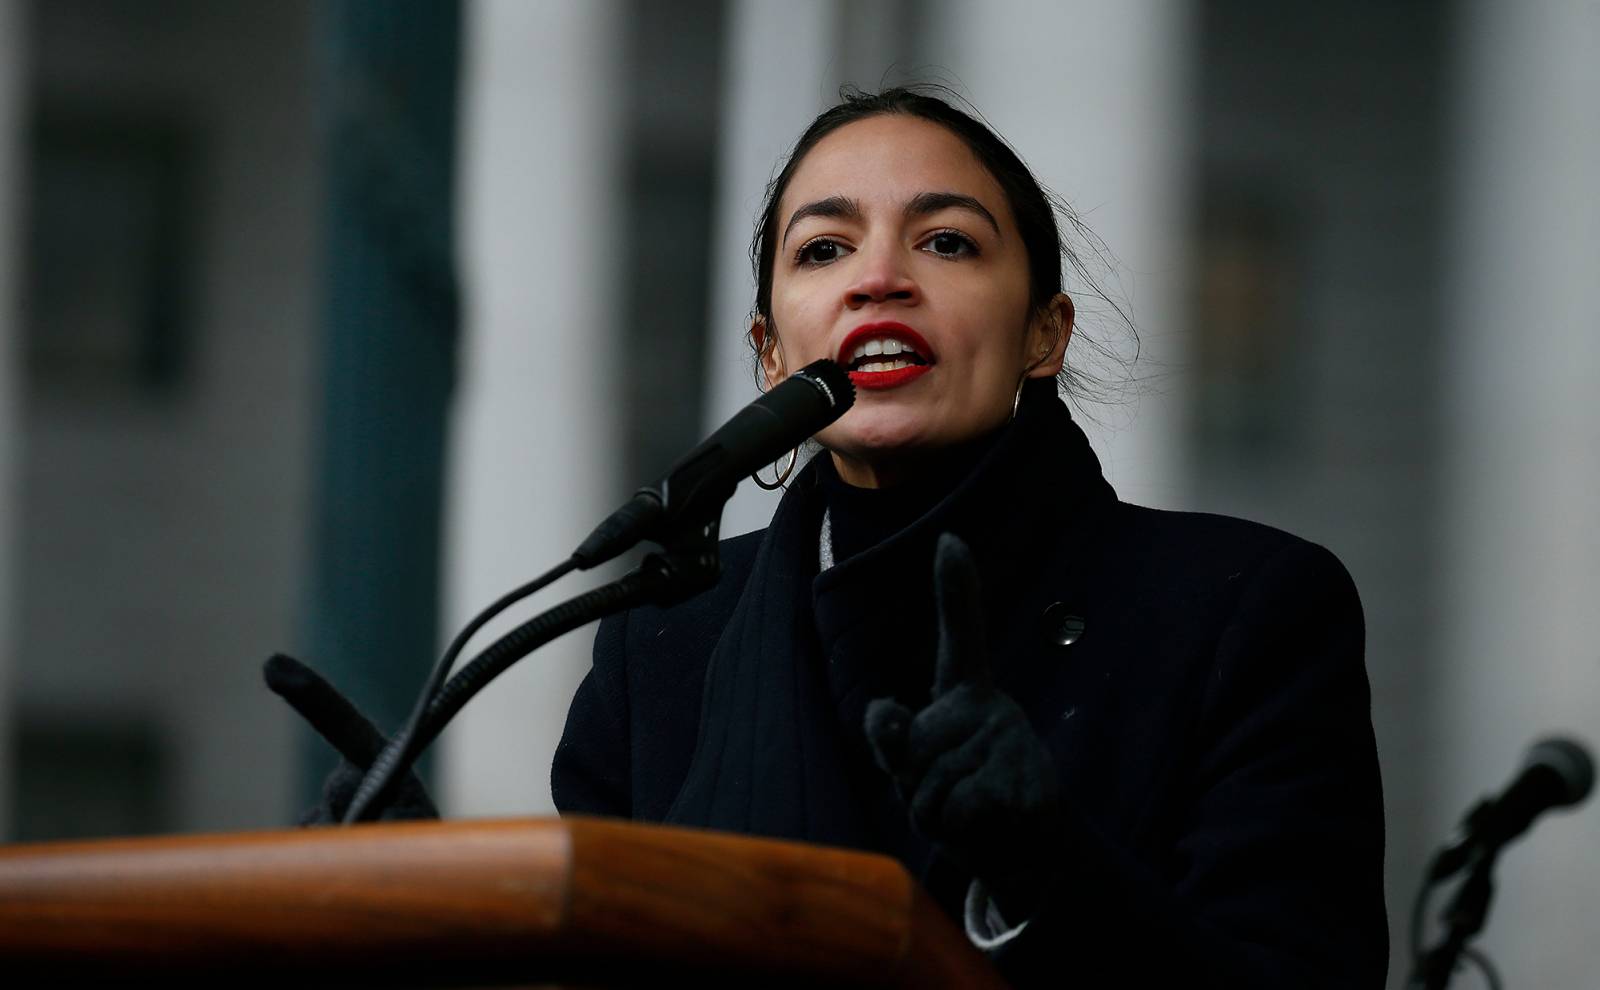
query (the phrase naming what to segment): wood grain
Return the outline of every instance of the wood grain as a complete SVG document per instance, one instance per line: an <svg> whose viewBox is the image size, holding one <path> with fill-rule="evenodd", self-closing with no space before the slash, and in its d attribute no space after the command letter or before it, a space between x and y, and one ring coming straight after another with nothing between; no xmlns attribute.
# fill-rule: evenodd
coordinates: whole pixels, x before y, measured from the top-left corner
<svg viewBox="0 0 1600 990"><path fill-rule="evenodd" d="M274 832L0 846L0 962L49 965L54 976L206 973L267 979L290 974L369 979L407 985L475 985L511 981L621 986L679 976L710 985L1002 986L994 970L892 859L869 854L703 831L578 818L543 820L394 823Z"/></svg>

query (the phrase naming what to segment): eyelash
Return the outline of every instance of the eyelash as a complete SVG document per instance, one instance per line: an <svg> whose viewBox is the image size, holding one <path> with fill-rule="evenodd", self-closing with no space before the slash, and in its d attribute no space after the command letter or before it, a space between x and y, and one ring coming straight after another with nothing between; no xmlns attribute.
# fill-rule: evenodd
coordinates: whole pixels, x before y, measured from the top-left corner
<svg viewBox="0 0 1600 990"><path fill-rule="evenodd" d="M935 231L926 238L924 244L930 244L936 239L942 237L951 237L960 241L968 255L974 256L980 253L979 246L974 239L958 230L948 228ZM939 257L960 257L961 255L941 255Z"/></svg>
<svg viewBox="0 0 1600 990"><path fill-rule="evenodd" d="M808 259L808 255L812 248L823 245L843 246L839 240L831 236L821 235L805 242L795 251L794 262L802 266L820 266L831 262ZM979 246L974 239L958 230L951 228L935 230L924 239L923 244L927 245L941 237L950 237L959 240L967 256L976 256L979 252ZM939 257L948 258L963 257L962 253L950 254L931 252Z"/></svg>
<svg viewBox="0 0 1600 990"><path fill-rule="evenodd" d="M794 261L797 265L806 266L816 266L829 263L812 260L807 257L812 248L822 245L842 246L838 240L830 236L817 236L803 243L795 252Z"/></svg>

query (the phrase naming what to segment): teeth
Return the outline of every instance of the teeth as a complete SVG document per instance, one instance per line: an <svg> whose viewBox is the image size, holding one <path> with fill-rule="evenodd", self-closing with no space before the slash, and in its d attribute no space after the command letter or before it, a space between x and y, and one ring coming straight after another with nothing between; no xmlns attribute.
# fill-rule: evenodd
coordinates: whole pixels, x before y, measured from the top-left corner
<svg viewBox="0 0 1600 990"><path fill-rule="evenodd" d="M865 373L879 373L899 370L913 366L912 362L904 359L896 359L891 361L885 361L867 362L858 367L857 371Z"/></svg>
<svg viewBox="0 0 1600 990"><path fill-rule="evenodd" d="M850 357L850 361L856 361L864 357L880 355L888 356L902 353L911 354L917 354L913 346L896 338L874 338L857 345Z"/></svg>
<svg viewBox="0 0 1600 990"><path fill-rule="evenodd" d="M921 358L913 346L897 338L887 336L864 340L855 347L847 363L851 364L855 370L865 372L878 372L898 369L917 362L913 360L903 359L888 361L865 362L864 358L880 356L886 358L903 354L912 359Z"/></svg>

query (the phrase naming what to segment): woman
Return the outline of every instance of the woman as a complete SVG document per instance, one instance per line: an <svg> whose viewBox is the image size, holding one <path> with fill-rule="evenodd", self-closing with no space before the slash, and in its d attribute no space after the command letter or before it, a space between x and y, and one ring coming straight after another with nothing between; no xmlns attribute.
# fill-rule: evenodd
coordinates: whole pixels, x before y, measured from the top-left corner
<svg viewBox="0 0 1600 990"><path fill-rule="evenodd" d="M715 589L675 609L637 609L600 625L592 669L576 695L551 776L558 808L880 850L901 859L1016 985L1176 982L1237 987L1381 986L1388 949L1381 887L1382 819L1357 594L1342 566L1323 548L1238 519L1153 511L1119 502L1056 391L1073 325L1073 303L1061 290L1061 247L1052 206L1023 164L984 126L937 98L897 89L848 99L813 121L773 185L752 247L759 288L750 335L767 385L821 356L851 366L857 404L817 438L826 451L793 477L768 529L723 543L723 577Z"/></svg>

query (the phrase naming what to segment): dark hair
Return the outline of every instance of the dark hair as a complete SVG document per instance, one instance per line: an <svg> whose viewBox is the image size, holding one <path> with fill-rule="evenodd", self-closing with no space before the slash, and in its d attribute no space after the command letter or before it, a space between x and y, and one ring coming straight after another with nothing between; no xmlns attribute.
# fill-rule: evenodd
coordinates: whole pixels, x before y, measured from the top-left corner
<svg viewBox="0 0 1600 990"><path fill-rule="evenodd" d="M1037 313L1062 291L1062 258L1066 259L1094 297L1107 304L1118 322L1133 334L1136 355L1138 337L1124 307L1108 296L1076 252L1062 242L1058 216L1088 245L1096 261L1106 263L1106 248L1069 207L1044 189L1015 152L978 116L974 107L943 86L920 85L867 93L849 86L840 90L840 102L819 114L803 132L766 191L765 201L749 250L758 288L753 315L772 327L771 299L780 201L796 169L820 140L849 123L884 115L905 115L937 123L959 137L1001 186L1017 225L1029 264L1029 306ZM1082 368L1064 366L1057 383L1073 398L1106 398L1111 384ZM1090 349L1126 369L1133 360L1091 340Z"/></svg>

